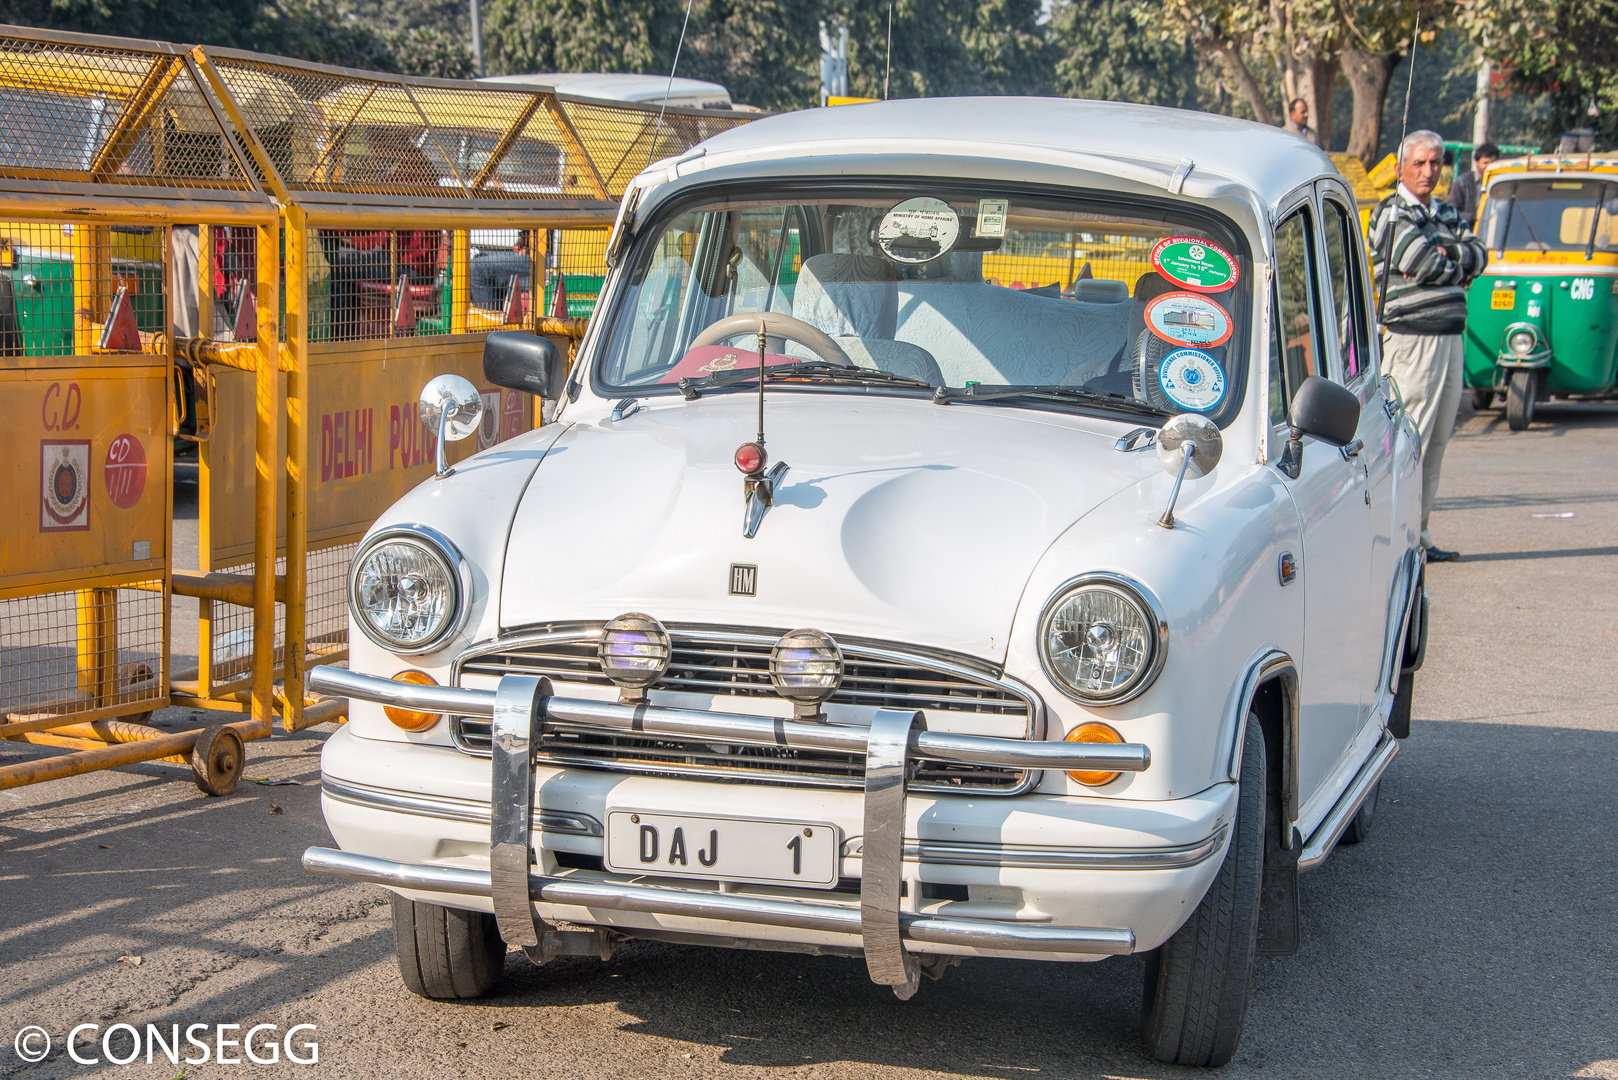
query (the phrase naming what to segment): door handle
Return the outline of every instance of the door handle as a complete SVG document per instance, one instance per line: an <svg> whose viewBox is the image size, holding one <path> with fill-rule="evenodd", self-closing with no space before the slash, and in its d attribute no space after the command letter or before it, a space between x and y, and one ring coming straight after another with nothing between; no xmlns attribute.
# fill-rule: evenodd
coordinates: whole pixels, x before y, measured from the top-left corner
<svg viewBox="0 0 1618 1080"><path fill-rule="evenodd" d="M1347 461L1357 457L1363 449L1364 445L1363 440L1356 438L1339 449L1345 461Z"/></svg>

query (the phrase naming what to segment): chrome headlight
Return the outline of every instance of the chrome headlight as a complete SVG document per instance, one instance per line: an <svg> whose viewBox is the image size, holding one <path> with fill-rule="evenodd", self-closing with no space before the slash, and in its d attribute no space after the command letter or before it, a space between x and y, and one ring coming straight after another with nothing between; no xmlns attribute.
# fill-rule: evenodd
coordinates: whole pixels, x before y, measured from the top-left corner
<svg viewBox="0 0 1618 1080"><path fill-rule="evenodd" d="M1154 597L1137 583L1117 575L1097 573L1078 578L1059 589L1045 609L1039 627L1039 654L1046 673L1063 692L1079 701L1114 705L1136 696L1149 686L1162 667L1167 651L1167 624Z"/></svg>
<svg viewBox="0 0 1618 1080"><path fill-rule="evenodd" d="M416 524L388 529L367 541L352 562L349 584L350 607L355 622L370 639L387 650L408 654L428 652L459 630L467 614L471 576L453 543L436 531Z"/></svg>
<svg viewBox="0 0 1618 1080"><path fill-rule="evenodd" d="M1521 323L1508 327L1505 333L1505 349L1516 357L1526 358L1542 349L1541 337L1537 328L1531 324Z"/></svg>

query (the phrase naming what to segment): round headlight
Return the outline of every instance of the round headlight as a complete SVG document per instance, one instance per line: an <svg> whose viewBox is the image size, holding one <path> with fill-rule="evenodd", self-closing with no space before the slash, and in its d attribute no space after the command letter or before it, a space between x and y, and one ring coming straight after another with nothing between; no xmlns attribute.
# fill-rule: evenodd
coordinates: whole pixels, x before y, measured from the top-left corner
<svg viewBox="0 0 1618 1080"><path fill-rule="evenodd" d="M1130 699L1146 689L1162 666L1167 646L1167 625L1144 590L1123 578L1107 575L1092 575L1065 586L1048 605L1040 623L1039 652L1045 671L1062 691L1078 700L1109 705Z"/></svg>
<svg viewBox="0 0 1618 1080"><path fill-rule="evenodd" d="M1520 328L1511 332L1507 338L1507 348L1517 356L1526 356L1533 352L1537 344L1537 338L1533 331L1526 328Z"/></svg>
<svg viewBox="0 0 1618 1080"><path fill-rule="evenodd" d="M357 625L375 642L388 650L401 653L416 653L428 651L456 631L464 618L468 591L457 552L444 537L420 526L386 532L370 541L355 558L350 575L350 606Z"/></svg>
<svg viewBox="0 0 1618 1080"><path fill-rule="evenodd" d="M662 678L669 664L672 651L670 637L665 629L655 618L639 613L626 613L610 620L605 624L598 648L598 655L604 674L632 699L644 700L644 691Z"/></svg>
<svg viewBox="0 0 1618 1080"><path fill-rule="evenodd" d="M819 716L819 706L835 693L841 682L843 671L843 659L839 646L831 636L821 631L805 628L786 633L773 647L769 662L770 676L777 693L794 704L800 718Z"/></svg>

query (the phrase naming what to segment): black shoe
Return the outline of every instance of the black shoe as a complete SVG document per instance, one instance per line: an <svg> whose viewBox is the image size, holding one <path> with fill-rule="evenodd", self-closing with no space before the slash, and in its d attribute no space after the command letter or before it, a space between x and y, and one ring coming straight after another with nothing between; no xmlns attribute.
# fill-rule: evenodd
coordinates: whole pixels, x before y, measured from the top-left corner
<svg viewBox="0 0 1618 1080"><path fill-rule="evenodd" d="M1460 553L1457 551L1440 549L1435 546L1428 546L1426 550L1426 558L1429 563L1454 561L1460 559Z"/></svg>

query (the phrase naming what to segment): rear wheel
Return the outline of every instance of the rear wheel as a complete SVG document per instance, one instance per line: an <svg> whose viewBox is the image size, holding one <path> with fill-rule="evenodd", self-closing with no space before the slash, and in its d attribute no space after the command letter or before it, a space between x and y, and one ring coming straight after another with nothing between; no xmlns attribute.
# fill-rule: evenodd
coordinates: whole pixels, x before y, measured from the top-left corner
<svg viewBox="0 0 1618 1080"><path fill-rule="evenodd" d="M1187 922L1165 943L1147 956L1142 1028L1146 1048L1158 1060L1196 1066L1223 1066L1234 1054L1241 1034L1256 952L1264 856L1267 796L1267 764L1263 731L1257 715L1251 715L1247 723L1240 778L1240 794L1234 832L1216 878Z"/></svg>
<svg viewBox="0 0 1618 1080"><path fill-rule="evenodd" d="M396 953L401 976L407 988L419 996L436 999L465 999L485 996L500 978L507 950L492 915L419 903L394 894L392 901Z"/></svg>
<svg viewBox="0 0 1618 1080"><path fill-rule="evenodd" d="M1491 389L1472 388L1471 393L1474 409L1479 411L1492 408L1494 402L1495 392Z"/></svg>
<svg viewBox="0 0 1618 1080"><path fill-rule="evenodd" d="M1511 430L1518 431L1527 429L1532 423L1537 392L1537 377L1533 371L1518 371L1513 373L1507 390L1507 413L1508 425Z"/></svg>
<svg viewBox="0 0 1618 1080"><path fill-rule="evenodd" d="M1365 840L1369 834L1374 820L1379 794L1380 780L1370 791L1340 837L1339 843L1345 845L1359 844Z"/></svg>

